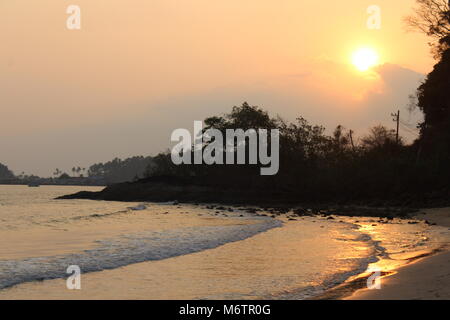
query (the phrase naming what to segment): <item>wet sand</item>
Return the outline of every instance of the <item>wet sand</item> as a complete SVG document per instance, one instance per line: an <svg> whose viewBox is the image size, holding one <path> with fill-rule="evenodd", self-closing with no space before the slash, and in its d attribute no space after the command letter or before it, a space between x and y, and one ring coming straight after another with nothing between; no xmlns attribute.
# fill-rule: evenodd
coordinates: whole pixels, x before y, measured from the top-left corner
<svg viewBox="0 0 450 320"><path fill-rule="evenodd" d="M436 253L429 250L415 250L408 256L394 254L395 260L381 261L377 263L382 270L387 270L385 276L396 273L399 268L402 276L399 281L391 281L397 277L385 277L382 281L383 290L369 291L357 290L366 287L366 276L359 274L351 277L345 276L346 264L338 265L326 263L324 257L333 258L329 261L338 261L363 255L370 250L366 242L355 241L349 233L347 240L341 237L347 223L357 222L359 228L381 242L387 248L392 248L393 240L406 232L426 230L427 226L423 223L413 225L398 220L388 224L373 223L372 218L347 218L345 223L315 217L292 222L284 218L285 226L268 231L242 241L227 244L214 249L158 261L151 261L129 265L115 269L83 274L82 281L82 290L66 290L66 279L57 279L24 283L5 290L0 290L0 300L17 299L284 299L292 300L311 299L340 299L350 296L356 291L352 298L361 299L373 299L444 298L449 296L446 290L449 286L441 279L449 269L449 260L434 261L439 256L423 259L423 257ZM316 290L308 291L305 287L306 283L297 281L299 274L307 278L313 290L324 280L321 274L326 268L334 273L342 267L344 283L336 287L336 284L321 292ZM428 264L418 270L403 268L411 271L405 272L399 267L408 262L412 264L421 259ZM322 256L316 254L321 250L314 244L323 243L325 234L330 238L326 246L330 250ZM313 267L324 263L329 266L319 272L305 273ZM423 268L429 269L428 276L416 275L424 272ZM405 283L415 290L417 296L410 296L414 291L410 288L404 288ZM298 241L301 234L305 236L300 247ZM404 239L403 244L410 243L412 239ZM343 242L348 244L338 247L333 247ZM413 278L415 282L408 283L408 278ZM237 223L231 218L227 223ZM424 287L420 282L426 283L429 287ZM334 228L345 227L339 231ZM441 257L450 258L449 254ZM309 257L307 262L303 257Z"/></svg>
<svg viewBox="0 0 450 320"><path fill-rule="evenodd" d="M431 256L416 260L409 264L382 278L380 290L372 290L366 289L358 290L349 296L344 297L344 299L353 300L445 300L450 299L450 251L435 253L437 254ZM415 217L445 227L450 228L450 208L440 208L423 210Z"/></svg>
<svg viewBox="0 0 450 320"><path fill-rule="evenodd" d="M0 300L23 299L157 299L280 299L279 295L289 298L290 292L308 285L316 287L326 278L326 268L332 276L338 269L344 273L353 268L346 259L357 259L370 253L367 243L354 240L357 234L347 234L348 238L336 242L335 237L344 237L343 233L348 227L344 224L316 218L312 218L290 223L285 219L285 227L276 228L241 241L226 244L217 248L167 259L133 264L111 270L82 274L81 290L66 290L66 279L62 279L28 282L0 291ZM317 246L318 242L326 244L327 250L321 252ZM305 234L305 238L299 246L299 234ZM304 297L305 291L297 295ZM310 257L306 263L304 257Z"/></svg>

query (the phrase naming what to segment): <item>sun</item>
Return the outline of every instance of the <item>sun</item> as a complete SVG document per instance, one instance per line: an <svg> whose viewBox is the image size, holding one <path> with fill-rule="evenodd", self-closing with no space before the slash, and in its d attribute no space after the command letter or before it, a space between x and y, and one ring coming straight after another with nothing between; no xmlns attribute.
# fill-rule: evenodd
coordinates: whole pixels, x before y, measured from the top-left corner
<svg viewBox="0 0 450 320"><path fill-rule="evenodd" d="M352 56L352 63L359 71L364 72L375 66L379 64L379 58L378 54L374 49L368 48L361 48L354 52Z"/></svg>

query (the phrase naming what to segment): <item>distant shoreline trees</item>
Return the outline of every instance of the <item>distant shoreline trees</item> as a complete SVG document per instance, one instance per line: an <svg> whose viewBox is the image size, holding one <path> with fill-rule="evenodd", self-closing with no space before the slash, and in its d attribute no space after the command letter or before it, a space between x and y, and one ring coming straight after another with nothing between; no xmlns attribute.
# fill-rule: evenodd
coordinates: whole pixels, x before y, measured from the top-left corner
<svg viewBox="0 0 450 320"><path fill-rule="evenodd" d="M5 165L4 166L1 162L0 165L0 179L6 179L4 180L10 179L14 179L15 177L14 173Z"/></svg>
<svg viewBox="0 0 450 320"><path fill-rule="evenodd" d="M28 175L23 172L16 177L10 169L6 166L0 163L0 181L9 184L27 184L30 182L38 182L42 184L66 184L71 185L79 183L81 185L101 185L125 182L134 181L145 177L145 173L153 163L153 157L135 156L123 160L116 158L111 161L104 163L98 163L90 166L88 170L79 166L72 168L72 176L58 168L53 171L53 177L45 178L33 175Z"/></svg>
<svg viewBox="0 0 450 320"><path fill-rule="evenodd" d="M153 163L153 157L135 156L137 157L131 157L123 160L118 158L116 158L111 161L104 163L98 163L89 167L88 172L88 177L100 179L104 180L107 184L123 182L136 180L144 177L146 171ZM74 168L76 173L78 168Z"/></svg>

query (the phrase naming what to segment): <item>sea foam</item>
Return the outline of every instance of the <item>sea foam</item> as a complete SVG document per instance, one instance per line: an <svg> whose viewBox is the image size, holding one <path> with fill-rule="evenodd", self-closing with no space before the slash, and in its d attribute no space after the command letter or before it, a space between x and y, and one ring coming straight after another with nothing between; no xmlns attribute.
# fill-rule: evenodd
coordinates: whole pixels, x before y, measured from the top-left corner
<svg viewBox="0 0 450 320"><path fill-rule="evenodd" d="M46 257L31 258L20 260L0 260L0 289L10 287L21 283L39 280L63 278L67 277L66 270L70 265L78 265L83 273L112 269L140 262L165 259L215 248L228 243L243 240L274 228L281 227L283 222L270 219L263 219L253 224L217 226L192 227L158 232L156 231L136 233L112 239L97 241L98 247L75 254Z"/></svg>

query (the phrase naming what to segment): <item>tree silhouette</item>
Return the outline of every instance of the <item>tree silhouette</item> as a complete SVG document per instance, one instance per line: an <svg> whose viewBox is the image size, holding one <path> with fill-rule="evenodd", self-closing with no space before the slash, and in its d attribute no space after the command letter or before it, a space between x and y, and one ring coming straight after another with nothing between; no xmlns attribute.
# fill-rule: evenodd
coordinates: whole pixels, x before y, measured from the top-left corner
<svg viewBox="0 0 450 320"><path fill-rule="evenodd" d="M310 124L306 119L299 117L293 122L286 122L279 118L272 118L262 109L245 103L239 107L234 107L230 113L223 115L210 117L205 120L206 128L213 128L222 131L228 129L249 128L280 129L280 170L276 176L266 177L260 175L259 166L246 164L237 166L217 165L198 165L188 164L174 165L168 152L157 155L148 171L149 179L165 178L180 179L179 181L233 191L249 192L249 197L259 197L253 193L269 194L298 201L303 200L311 201L361 199L379 199L394 198L401 192L417 192L445 186L446 178L441 172L436 172L430 163L425 164L429 167L418 169L415 159L414 146L406 146L401 138L397 144L395 131L382 126L375 126L358 141L354 139L351 132L339 125L331 135L327 135L324 127ZM433 184L423 183L433 179ZM261 200L266 200L264 195Z"/></svg>
<svg viewBox="0 0 450 320"><path fill-rule="evenodd" d="M435 58L440 58L445 51L450 47L450 0L416 0L418 6L414 10L414 14L405 18L406 23L411 29L420 31L431 37L432 41L430 44Z"/></svg>
<svg viewBox="0 0 450 320"><path fill-rule="evenodd" d="M153 162L153 158L151 157L136 156L124 160L116 158L111 161L104 163L98 163L90 166L87 172L87 175L92 178L104 179L107 183L115 183L122 182L131 181L137 177L143 178L147 169ZM84 172L87 169L79 169Z"/></svg>
<svg viewBox="0 0 450 320"><path fill-rule="evenodd" d="M424 114L424 122L419 125L421 131L421 135L418 144L419 146L417 159L435 159L438 167L445 164L449 160L450 148L450 38L450 0L416 0L418 5L415 9L415 14L405 19L407 23L411 28L422 31L432 39L431 46L436 59L440 60L434 67L432 71L417 91L417 105Z"/></svg>
<svg viewBox="0 0 450 320"><path fill-rule="evenodd" d="M430 151L449 154L450 136L450 49L447 49L443 54L440 62L434 66L433 71L428 75L426 80L419 88L417 93L418 99L418 107L424 112L424 122L420 125L421 133L421 142L424 148Z"/></svg>
<svg viewBox="0 0 450 320"><path fill-rule="evenodd" d="M0 179L10 179L14 178L14 175L10 169L6 166L0 163Z"/></svg>
<svg viewBox="0 0 450 320"><path fill-rule="evenodd" d="M56 168L54 173L52 174L56 177L59 177L62 173L62 171L58 168Z"/></svg>
<svg viewBox="0 0 450 320"><path fill-rule="evenodd" d="M396 134L395 130L389 129L383 126L379 125L374 127L370 129L370 133L361 139L361 144L364 149L381 149L385 147L395 145L397 144L396 139ZM399 138L399 142L402 146L403 141Z"/></svg>

